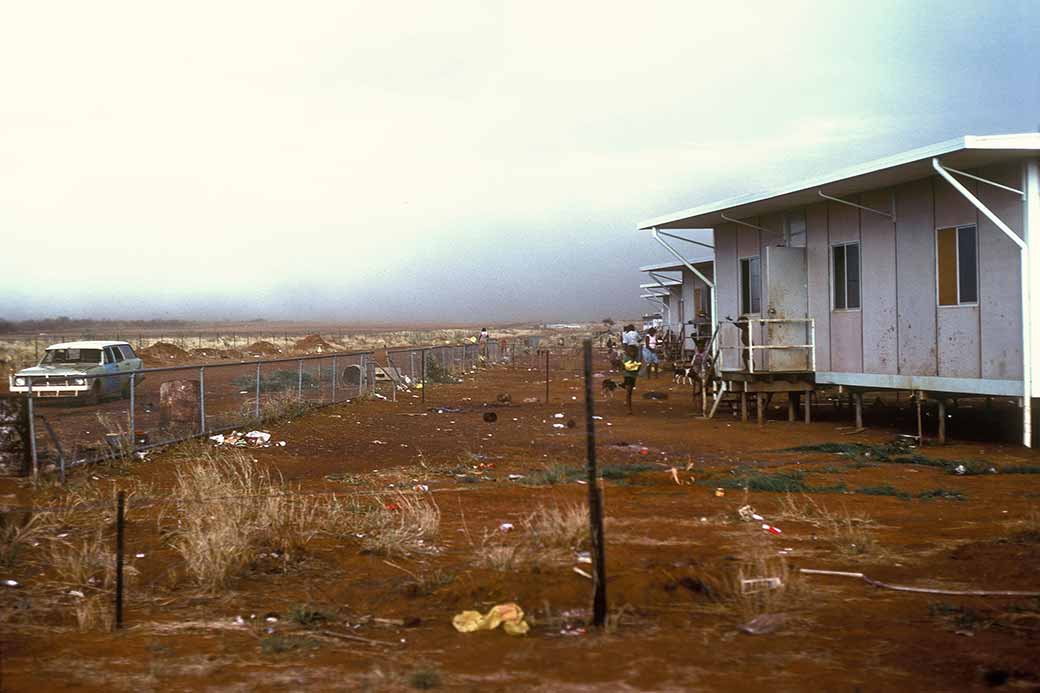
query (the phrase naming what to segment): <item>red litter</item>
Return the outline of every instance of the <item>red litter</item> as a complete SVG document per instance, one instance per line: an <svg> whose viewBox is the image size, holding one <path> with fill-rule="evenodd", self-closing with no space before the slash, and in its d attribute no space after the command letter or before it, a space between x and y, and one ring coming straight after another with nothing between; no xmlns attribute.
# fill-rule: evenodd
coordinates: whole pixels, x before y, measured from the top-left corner
<svg viewBox="0 0 1040 693"><path fill-rule="evenodd" d="M400 507L397 503L391 502L385 503L385 509L392 511L399 511Z"/></svg>
<svg viewBox="0 0 1040 693"><path fill-rule="evenodd" d="M783 532L778 528L764 523L761 528L765 530L772 534L777 535L781 534Z"/></svg>

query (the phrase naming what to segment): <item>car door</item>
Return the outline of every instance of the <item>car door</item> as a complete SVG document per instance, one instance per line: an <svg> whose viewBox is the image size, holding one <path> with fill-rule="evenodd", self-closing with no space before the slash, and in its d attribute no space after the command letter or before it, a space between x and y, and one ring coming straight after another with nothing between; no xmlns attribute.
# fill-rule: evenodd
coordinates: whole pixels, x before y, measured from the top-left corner
<svg viewBox="0 0 1040 693"><path fill-rule="evenodd" d="M121 345L117 348L123 353L124 361L123 360L124 369L127 374L126 382L129 383L133 372L142 369L144 364L129 345ZM140 383L143 378L143 375L136 375L136 383Z"/></svg>
<svg viewBox="0 0 1040 693"><path fill-rule="evenodd" d="M121 387L120 379L118 375L120 371L120 362L123 356L110 346L106 346L103 350L104 358L104 362L103 369L106 374L110 374L113 377L106 377L102 379L102 390L103 394L110 395L118 392Z"/></svg>

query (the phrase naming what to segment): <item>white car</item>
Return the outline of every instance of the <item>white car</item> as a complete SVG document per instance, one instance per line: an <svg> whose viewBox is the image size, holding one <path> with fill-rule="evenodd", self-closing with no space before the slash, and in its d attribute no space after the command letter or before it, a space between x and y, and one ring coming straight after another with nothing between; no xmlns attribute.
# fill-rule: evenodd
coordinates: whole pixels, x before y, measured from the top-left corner
<svg viewBox="0 0 1040 693"><path fill-rule="evenodd" d="M130 372L141 369L144 365L128 343L119 341L82 341L57 344L47 347L43 357L38 365L20 370L10 378L10 392L27 393L31 390L34 397L47 398L80 398L95 402L109 396L125 396L129 393ZM143 376L137 375L137 383Z"/></svg>

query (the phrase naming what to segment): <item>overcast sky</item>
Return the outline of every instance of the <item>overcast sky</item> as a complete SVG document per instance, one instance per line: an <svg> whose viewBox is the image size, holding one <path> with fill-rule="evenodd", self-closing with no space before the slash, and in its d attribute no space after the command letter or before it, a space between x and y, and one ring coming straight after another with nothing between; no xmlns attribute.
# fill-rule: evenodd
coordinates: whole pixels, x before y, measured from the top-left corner
<svg viewBox="0 0 1040 693"><path fill-rule="evenodd" d="M638 299L639 265L667 258L646 233L634 230L639 220L965 134L1035 131L1040 124L1040 4L1034 0L863 2L456 2L125 2L0 2L0 317L227 318L488 322L637 316L650 306Z"/></svg>

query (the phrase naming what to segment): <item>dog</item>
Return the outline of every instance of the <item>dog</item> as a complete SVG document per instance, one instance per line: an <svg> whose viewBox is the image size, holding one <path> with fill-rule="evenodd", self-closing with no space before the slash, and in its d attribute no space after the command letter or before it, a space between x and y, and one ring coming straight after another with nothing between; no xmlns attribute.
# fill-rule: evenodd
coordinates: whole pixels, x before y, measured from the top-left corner
<svg viewBox="0 0 1040 693"><path fill-rule="evenodd" d="M611 379L604 379L601 386L602 395L608 398L613 398L614 392L618 389L619 385L617 382Z"/></svg>
<svg viewBox="0 0 1040 693"><path fill-rule="evenodd" d="M692 366L683 366L679 364L674 364L674 376L673 380L677 384L693 385L693 370Z"/></svg>

